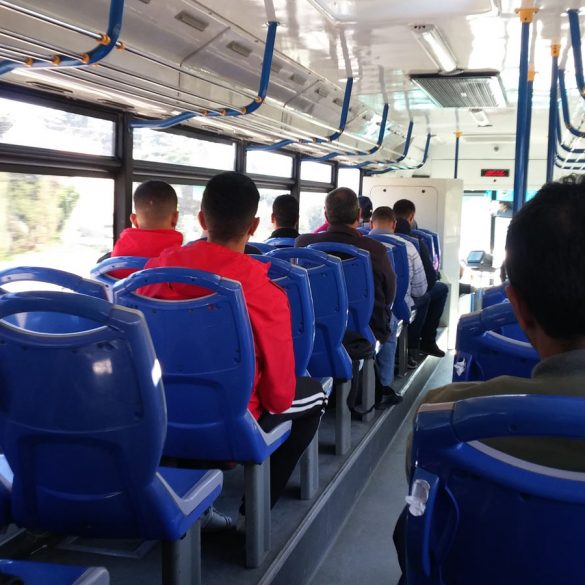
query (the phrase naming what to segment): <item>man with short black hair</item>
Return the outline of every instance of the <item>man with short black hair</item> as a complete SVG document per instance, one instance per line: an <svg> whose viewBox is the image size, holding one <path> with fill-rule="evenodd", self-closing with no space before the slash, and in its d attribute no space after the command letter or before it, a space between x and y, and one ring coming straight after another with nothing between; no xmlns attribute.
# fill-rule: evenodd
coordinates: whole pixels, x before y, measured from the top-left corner
<svg viewBox="0 0 585 585"><path fill-rule="evenodd" d="M370 321L370 325L375 337L381 344L377 357L381 382L384 387L385 402L389 404L401 401L401 396L395 394L391 386L394 376L395 331L391 331L391 312L389 308L394 300L396 288L396 276L388 258L386 247L379 242L364 236L356 229L360 219L360 211L356 194L350 188L340 187L328 193L325 202L325 215L329 225L325 232L300 235L294 244L297 248L320 242L335 242L349 244L368 251L372 262L375 293L374 307Z"/></svg>
<svg viewBox="0 0 585 585"><path fill-rule="evenodd" d="M366 196L358 196L358 203L361 213L361 217L360 226L370 228L370 222L373 210L373 204L370 198Z"/></svg>
<svg viewBox="0 0 585 585"><path fill-rule="evenodd" d="M546 184L513 218L508 229L506 244L506 266L510 282L506 290L519 324L539 354L541 361L534 369L531 378L500 376L484 382L454 383L431 391L425 396L424 403L442 403L483 396L536 394L585 397L585 271L585 184L582 177L571 176L564 181ZM581 473L585 472L585 448L581 440L550 437L530 437L528 431L525 436L487 439L481 442L492 448L533 464ZM404 510L396 526L394 538L401 567L405 573L405 546L404 542L406 510ZM407 468L410 464L410 456L407 452Z"/></svg>
<svg viewBox="0 0 585 585"><path fill-rule="evenodd" d="M316 432L326 400L320 384L313 379L302 379L303 383L296 384L290 310L286 293L268 278L269 265L244 254L245 244L258 227L259 219L256 215L260 196L254 182L242 173L224 172L211 179L205 189L198 218L201 225L208 233L208 240L199 240L180 248L170 249L147 263L146 268L169 266L204 270L241 283L250 319L256 354L256 369L254 385L248 408L264 430L268 431L284 420L293 420L290 437L271 455L271 504L274 505L281 495L297 462ZM141 288L141 294L164 299L182 299L202 297L209 292L191 285L177 283L164 283Z"/></svg>
<svg viewBox="0 0 585 585"><path fill-rule="evenodd" d="M417 238L420 250L420 255L427 278L429 301L426 317L420 331L420 338L409 335L409 351L414 353L418 348L422 353L444 358L445 352L438 347L436 341L437 330L446 302L449 290L447 285L437 280L437 274L433 266L430 253L426 244L422 238ZM401 199L394 204L394 211L397 218L396 233L414 237L411 231L415 216L416 210L414 203L406 199Z"/></svg>
<svg viewBox="0 0 585 585"><path fill-rule="evenodd" d="M286 194L276 197L273 203L271 219L272 224L275 229L270 236L270 238L295 238L299 236L298 226L299 220L299 203L297 199L291 195Z"/></svg>

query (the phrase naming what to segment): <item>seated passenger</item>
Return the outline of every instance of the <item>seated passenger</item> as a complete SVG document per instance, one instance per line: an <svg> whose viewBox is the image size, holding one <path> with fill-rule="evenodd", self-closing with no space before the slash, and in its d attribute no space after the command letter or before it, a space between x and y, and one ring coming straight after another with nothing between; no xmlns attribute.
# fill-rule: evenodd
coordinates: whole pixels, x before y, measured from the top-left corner
<svg viewBox="0 0 585 585"><path fill-rule="evenodd" d="M449 402L480 396L531 394L577 396L585 397L585 262L585 184L582 178L570 177L568 181L544 185L534 198L515 215L509 226L506 242L506 267L510 283L506 291L520 325L539 354L542 361L535 368L530 379L504 376L481 382L455 383L430 391L423 401L427 403ZM549 437L507 437L484 441L490 446L513 456L536 464L578 472L585 472L585 448L582 441ZM395 541L404 573L403 536L405 513L403 513L395 529ZM411 463L407 454L407 466Z"/></svg>
<svg viewBox="0 0 585 585"><path fill-rule="evenodd" d="M291 195L285 195L277 196L273 203L271 220L274 230L271 234L270 238L284 237L289 238L295 238L299 236L298 226L299 220L299 203L297 199Z"/></svg>
<svg viewBox="0 0 585 585"><path fill-rule="evenodd" d="M134 212L129 216L133 227L124 230L115 244L110 256L132 256L155 257L168 247L182 246L183 236L176 228L179 214L177 207L178 201L177 195L172 186L165 182L152 180L138 186L134 193ZM109 273L116 278L122 278L135 271L122 269Z"/></svg>
<svg viewBox="0 0 585 585"><path fill-rule="evenodd" d="M248 408L264 430L269 431L285 420L293 420L290 437L271 455L271 506L279 499L296 464L315 434L325 405L325 396L320 384L315 380L303 378L296 382L290 311L286 293L268 278L269 265L258 261L244 254L245 244L258 227L259 218L255 217L259 201L259 193L253 181L244 175L233 172L224 172L211 179L204 190L198 220L208 234L207 240L199 240L182 247L170 248L146 264L146 268L170 266L191 268L210 272L241 282L249 314L256 352L256 368L254 386ZM205 290L189 285L174 283L163 283L139 289L142 294L163 299L177 299L194 298L207 294Z"/></svg>
<svg viewBox="0 0 585 585"><path fill-rule="evenodd" d="M352 245L368 251L371 257L375 290L375 300L370 325L374 335L381 345L376 358L381 383L384 387L385 401L388 404L399 402L401 397L395 394L391 387L394 377L397 323L389 308L393 302L395 294L396 277L388 259L386 247L381 243L366 237L355 229L360 221L360 211L356 194L349 188L340 187L330 192L325 199L325 215L329 225L326 231L316 234L305 234L298 237L294 246L301 247L320 242L335 242Z"/></svg>
<svg viewBox="0 0 585 585"><path fill-rule="evenodd" d="M409 270L409 280L405 298L405 302L409 308L416 308L416 315L414 321L408 325L408 335L416 340L420 338L421 330L426 318L430 298L427 292L427 280L421 258L414 244L395 233L397 220L395 213L390 207L382 206L375 209L371 218L371 228L370 235L383 234L392 234L405 244L407 253ZM408 365L412 369L417 366L415 356L409 356Z"/></svg>
<svg viewBox="0 0 585 585"><path fill-rule="evenodd" d="M370 222L373 210L373 204L370 198L366 196L358 196L358 204L360 209L361 217L358 227L370 228Z"/></svg>
<svg viewBox="0 0 585 585"><path fill-rule="evenodd" d="M430 253L426 244L422 238L417 238L420 245L420 255L424 268L428 286L429 301L426 316L420 326L420 336L416 333L411 336L412 330L409 331L409 351L415 353L418 348L422 353L439 357L444 357L445 353L436 344L437 329L445 306L449 289L447 285L437 280L437 274L434 269ZM411 231L415 216L416 208L412 201L405 199L401 199L394 204L394 211L397 217L396 234L412 235Z"/></svg>

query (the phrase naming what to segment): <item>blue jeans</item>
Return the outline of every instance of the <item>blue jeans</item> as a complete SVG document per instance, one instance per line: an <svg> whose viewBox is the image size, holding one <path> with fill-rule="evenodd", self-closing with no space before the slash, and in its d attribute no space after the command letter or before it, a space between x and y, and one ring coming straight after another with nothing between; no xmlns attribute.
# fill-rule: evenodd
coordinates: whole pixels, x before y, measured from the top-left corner
<svg viewBox="0 0 585 585"><path fill-rule="evenodd" d="M395 316L391 313L390 326L390 336L380 347L376 355L376 361L380 378L380 381L383 386L391 386L394 380L395 362L395 357L397 345L397 328L398 322Z"/></svg>

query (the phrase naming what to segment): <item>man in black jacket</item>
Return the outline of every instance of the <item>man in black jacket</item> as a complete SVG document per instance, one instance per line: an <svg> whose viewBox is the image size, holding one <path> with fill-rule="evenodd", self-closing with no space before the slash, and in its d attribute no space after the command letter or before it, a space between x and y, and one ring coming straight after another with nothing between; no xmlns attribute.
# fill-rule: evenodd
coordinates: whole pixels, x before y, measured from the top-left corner
<svg viewBox="0 0 585 585"><path fill-rule="evenodd" d="M330 227L324 232L313 234L304 234L298 237L294 244L297 248L320 242L333 242L349 244L368 251L371 257L375 292L374 306L370 322L370 326L375 337L382 346L377 355L377 360L382 385L386 387L384 392L391 396L392 390L390 386L394 376L394 359L396 344L396 330L391 331L391 313L390 308L394 300L396 289L396 276L388 258L387 247L375 240L364 236L356 229L360 220L360 211L356 194L351 189L341 187L329 192L325 202L325 214Z"/></svg>
<svg viewBox="0 0 585 585"><path fill-rule="evenodd" d="M436 345L436 338L437 330L445 305L448 293L448 287L437 279L437 274L434 269L430 253L426 244L422 238L417 238L419 244L420 254L428 284L429 306L420 333L420 352L439 357L444 357L445 353ZM414 237L411 231L416 211L414 203L406 199L401 199L395 203L393 208L397 218L396 233ZM409 338L409 346L413 349L419 340Z"/></svg>
<svg viewBox="0 0 585 585"><path fill-rule="evenodd" d="M274 229L269 238L278 238L282 237L289 238L295 238L299 236L298 226L299 220L299 203L297 199L291 195L286 194L276 197L273 203L271 219Z"/></svg>

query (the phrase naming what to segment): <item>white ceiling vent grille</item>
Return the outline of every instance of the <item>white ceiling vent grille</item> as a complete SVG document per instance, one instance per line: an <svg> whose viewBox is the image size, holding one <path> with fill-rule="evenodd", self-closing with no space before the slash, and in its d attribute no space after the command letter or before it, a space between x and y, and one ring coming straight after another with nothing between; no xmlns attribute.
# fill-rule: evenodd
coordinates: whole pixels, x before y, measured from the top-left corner
<svg viewBox="0 0 585 585"><path fill-rule="evenodd" d="M443 75L432 73L411 74L410 78L416 84L439 106L447 108L483 108L506 107L507 101L498 71L466 71L452 75Z"/></svg>

